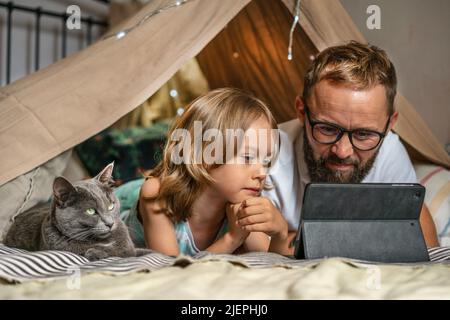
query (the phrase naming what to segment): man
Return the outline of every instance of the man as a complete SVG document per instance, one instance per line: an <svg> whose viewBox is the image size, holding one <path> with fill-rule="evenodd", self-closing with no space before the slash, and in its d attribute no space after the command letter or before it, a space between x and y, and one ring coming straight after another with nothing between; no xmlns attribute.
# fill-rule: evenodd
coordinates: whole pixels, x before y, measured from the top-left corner
<svg viewBox="0 0 450 320"><path fill-rule="evenodd" d="M376 47L353 42L346 45L331 47L321 52L313 62L305 77L304 88L302 97L297 97L295 104L298 118L281 124L280 139L281 143L279 156L268 177L268 182L273 185L273 189L263 192L263 197L268 197L276 208L266 209L281 212L287 222L289 234L283 245L290 242L297 231L305 186L308 182L367 183L373 182L392 183L417 183L417 177L407 153L398 136L390 131L397 120L398 114L394 109L394 100L396 93L396 75L394 66L384 51ZM427 247L438 246L435 227L429 211L424 204L421 212L420 221ZM281 243L277 243L275 251L289 253L280 249ZM277 233L286 235L285 231Z"/></svg>

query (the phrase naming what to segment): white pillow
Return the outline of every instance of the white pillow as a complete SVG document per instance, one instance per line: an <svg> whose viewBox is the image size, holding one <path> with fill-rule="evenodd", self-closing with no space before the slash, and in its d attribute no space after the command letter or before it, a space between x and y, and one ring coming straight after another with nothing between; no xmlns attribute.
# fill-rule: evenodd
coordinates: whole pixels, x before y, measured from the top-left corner
<svg viewBox="0 0 450 320"><path fill-rule="evenodd" d="M6 233L13 221L12 219L18 214L34 206L39 203L45 202L49 200L52 194L53 181L55 177L61 175L66 167L71 154L71 149L70 149L40 166L8 182L0 187L0 241L1 243Z"/></svg>

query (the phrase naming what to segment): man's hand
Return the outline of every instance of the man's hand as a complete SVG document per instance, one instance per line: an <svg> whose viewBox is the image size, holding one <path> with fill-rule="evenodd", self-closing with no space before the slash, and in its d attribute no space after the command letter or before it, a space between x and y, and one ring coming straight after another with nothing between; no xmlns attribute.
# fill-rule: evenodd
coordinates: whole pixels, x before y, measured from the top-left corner
<svg viewBox="0 0 450 320"><path fill-rule="evenodd" d="M281 213L277 210L269 199L264 197L256 197L248 199L243 202L237 213L238 223L244 230L251 232L264 232L272 238L282 239L286 239L288 235L288 225Z"/></svg>

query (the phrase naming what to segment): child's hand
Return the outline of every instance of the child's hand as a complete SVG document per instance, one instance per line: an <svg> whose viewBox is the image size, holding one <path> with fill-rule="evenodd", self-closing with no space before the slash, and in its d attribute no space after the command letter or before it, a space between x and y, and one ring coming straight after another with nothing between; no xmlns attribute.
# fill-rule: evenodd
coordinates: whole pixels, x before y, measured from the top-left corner
<svg viewBox="0 0 450 320"><path fill-rule="evenodd" d="M241 204L230 204L230 203L226 205L226 214L227 216L229 229L228 232L233 239L241 243L247 238L250 232L241 227L237 222L238 216L238 212L241 207Z"/></svg>
<svg viewBox="0 0 450 320"><path fill-rule="evenodd" d="M237 216L239 225L243 227L244 230L251 232L263 232L272 237L276 237L283 239L287 237L288 233L288 226L287 222L279 211L277 210L269 199L264 197L254 197L248 199L243 202L241 207L238 212Z"/></svg>

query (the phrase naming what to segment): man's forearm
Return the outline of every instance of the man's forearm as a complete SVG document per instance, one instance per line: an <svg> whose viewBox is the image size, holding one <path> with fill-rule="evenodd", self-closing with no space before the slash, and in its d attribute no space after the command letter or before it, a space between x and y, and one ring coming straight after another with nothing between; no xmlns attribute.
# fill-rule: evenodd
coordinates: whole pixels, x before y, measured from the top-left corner
<svg viewBox="0 0 450 320"><path fill-rule="evenodd" d="M431 215L426 205L423 205L420 215L420 222L422 230L427 247L435 247L439 246L436 229Z"/></svg>

